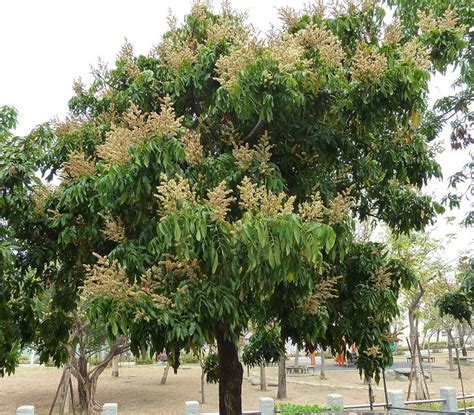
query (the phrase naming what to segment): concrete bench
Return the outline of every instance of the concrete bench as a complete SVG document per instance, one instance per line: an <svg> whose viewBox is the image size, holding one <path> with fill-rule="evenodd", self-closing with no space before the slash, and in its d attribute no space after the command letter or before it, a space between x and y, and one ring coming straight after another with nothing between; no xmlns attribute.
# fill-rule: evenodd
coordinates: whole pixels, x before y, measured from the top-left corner
<svg viewBox="0 0 474 415"><path fill-rule="evenodd" d="M473 365L474 361L472 358L464 356L460 356L459 358L459 362L461 365L465 365L468 366ZM456 357L453 357L453 363L457 364L458 361ZM449 360L448 358L448 362L449 364Z"/></svg>
<svg viewBox="0 0 474 415"><path fill-rule="evenodd" d="M393 369L393 372L395 376L395 379L399 380L402 379L408 378L410 377L411 369L407 369L401 368L399 369ZM427 373L424 374L425 378L429 378L429 374Z"/></svg>
<svg viewBox="0 0 474 415"><path fill-rule="evenodd" d="M286 370L288 374L296 373L300 373L304 374L308 373L309 370L313 370L314 372L314 368L310 366L297 366L291 365L286 367Z"/></svg>

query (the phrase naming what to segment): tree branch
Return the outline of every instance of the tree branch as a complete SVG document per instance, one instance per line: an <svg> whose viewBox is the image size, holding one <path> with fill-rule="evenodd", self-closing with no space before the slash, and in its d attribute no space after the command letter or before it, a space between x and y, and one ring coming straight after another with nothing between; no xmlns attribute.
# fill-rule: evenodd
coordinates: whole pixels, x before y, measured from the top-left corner
<svg viewBox="0 0 474 415"><path fill-rule="evenodd" d="M94 377L98 373L100 374L108 365L115 356L119 355L129 349L129 344L122 344L123 340L117 338L112 345L108 354L104 360L100 363L90 372L89 376Z"/></svg>
<svg viewBox="0 0 474 415"><path fill-rule="evenodd" d="M254 138L261 130L265 125L266 124L265 120L262 119L261 118L252 130L244 139L245 142L247 142Z"/></svg>

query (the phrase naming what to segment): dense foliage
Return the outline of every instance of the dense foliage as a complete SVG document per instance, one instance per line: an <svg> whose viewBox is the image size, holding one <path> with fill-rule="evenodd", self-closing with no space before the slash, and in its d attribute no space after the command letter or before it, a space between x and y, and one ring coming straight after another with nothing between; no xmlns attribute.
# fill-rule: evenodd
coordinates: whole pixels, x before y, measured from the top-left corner
<svg viewBox="0 0 474 415"><path fill-rule="evenodd" d="M131 45L125 44L112 70L100 65L89 88L76 81L68 119L40 126L27 137L1 136L0 214L16 247L7 250L18 279L41 280L54 289L50 319L29 323L40 327L42 360L52 355L58 364L64 360L72 314L82 293L94 298L88 317L106 321L109 337L128 336L134 354L165 350L174 367L178 368L180 352L218 341L222 413L237 413L240 387L240 364L235 362L238 337L252 321L270 328L278 322L281 337L312 349L329 343L336 351L355 341L359 350L358 369L375 378L391 359L387 339L390 320L398 313L396 302L400 286L410 284L411 276L402 263L386 259L381 245L354 242L354 219L377 218L399 232L424 228L442 208L419 190L430 178L441 176L429 143L436 138L427 110L427 90L430 74L453 57L449 54L433 58L427 50L438 37L409 35L397 23L384 28L384 8L365 1L361 7L351 6L327 13L317 6L301 12L282 10L283 29L261 40L238 14L226 7L219 15L197 2L181 27L174 21L160 44L147 56L134 57ZM463 32L455 18L442 17L445 23L440 33L456 51L463 46ZM41 294L31 284L29 296ZM41 170L46 185L36 177Z"/></svg>
<svg viewBox="0 0 474 415"><path fill-rule="evenodd" d="M453 65L456 70L457 78L454 83L455 88L450 96L437 96L434 105L427 114L433 133L437 133L448 124L451 129L451 148L457 150L471 148L474 143L472 132L474 120L473 104L474 100L474 8L471 0L389 0L388 4L396 6L395 13L402 23L407 33L416 34L421 28L423 40L431 45L430 54L436 69L444 73L452 68L448 65ZM445 201L452 207L459 207L463 196L459 190L460 184L470 180L471 172L474 168L474 164L471 160L448 180L453 191L446 196ZM461 37L457 31L445 31L447 22L453 22L454 18L458 27L463 28L464 35ZM463 221L465 225L470 226L474 225L474 210L469 210Z"/></svg>
<svg viewBox="0 0 474 415"><path fill-rule="evenodd" d="M458 289L450 290L442 294L436 301L436 306L438 309L441 316L449 315L459 322L463 322L464 321L470 325L472 325L471 321L474 298L473 294L474 290L473 282L474 278L474 262L473 258L464 258L460 263L458 267L458 279L460 282L460 286Z"/></svg>
<svg viewBox="0 0 474 415"><path fill-rule="evenodd" d="M295 414L312 413L310 414L319 413L325 413L328 409L315 404L311 405L307 405L287 404L283 403L278 405L277 409L278 413L285 414ZM330 408L336 410L340 410L343 408Z"/></svg>
<svg viewBox="0 0 474 415"><path fill-rule="evenodd" d="M471 324L471 313L472 305L467 294L463 292L457 291L452 292L446 292L437 300L436 304L440 311L440 316L449 315L453 317L459 321L465 321L469 324Z"/></svg>
<svg viewBox="0 0 474 415"><path fill-rule="evenodd" d="M274 328L267 330L263 328L259 328L252 335L242 351L242 361L245 365L253 367L253 366L266 365L272 363L277 363L281 357L286 355L285 344L278 329Z"/></svg>

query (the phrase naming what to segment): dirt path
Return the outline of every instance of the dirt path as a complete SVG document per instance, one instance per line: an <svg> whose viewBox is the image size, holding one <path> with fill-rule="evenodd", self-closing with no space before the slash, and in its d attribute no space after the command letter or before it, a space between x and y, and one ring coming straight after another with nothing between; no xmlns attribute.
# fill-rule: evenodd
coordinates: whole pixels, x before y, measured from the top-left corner
<svg viewBox="0 0 474 415"><path fill-rule="evenodd" d="M110 368L99 379L98 398L99 403L118 402L120 415L135 415L182 414L185 400L200 400L200 367L196 365L187 365L181 368L175 376L171 371L166 385L159 385L164 366L143 366L121 367L119 378L112 378ZM47 414L61 375L61 369L36 367L34 368L18 368L16 374L10 377L0 378L0 414L14 414L17 407L28 404L35 405L37 415ZM367 387L360 378L356 370L336 370L326 371L328 380L320 381L318 376L288 375L288 401L301 404L312 403L325 404L328 393L342 393L346 403L367 403ZM259 386L252 386L248 379L244 379L243 388L243 405L245 410L257 409L259 397L268 396L276 398L276 387L270 387L267 392L259 392ZM461 390L456 372L450 372L443 368L433 370L434 381L428 383L432 396L438 396L440 386L454 386L459 394ZM203 412L217 411L218 404L217 385L206 385L206 404L201 407ZM474 367L463 367L466 394L474 392ZM389 381L388 388L407 390L408 381ZM384 401L383 388L375 387L376 400L380 402ZM267 372L268 379L277 377L277 367L268 367ZM251 376L257 378L259 370L252 370Z"/></svg>

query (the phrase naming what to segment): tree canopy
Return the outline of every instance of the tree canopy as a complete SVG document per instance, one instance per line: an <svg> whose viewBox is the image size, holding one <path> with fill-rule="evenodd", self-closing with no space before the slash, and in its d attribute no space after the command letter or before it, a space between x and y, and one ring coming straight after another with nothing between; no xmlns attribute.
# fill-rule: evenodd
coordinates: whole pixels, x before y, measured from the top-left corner
<svg viewBox="0 0 474 415"><path fill-rule="evenodd" d="M413 278L401 263L387 258L381 244L354 242L354 219L377 218L399 233L426 227L443 208L419 190L430 179L442 175L429 143L435 139L426 103L430 74L453 57L430 54L433 28L420 19L421 36L406 32L398 22L384 27L384 8L371 2L330 11L315 6L303 11L282 9L283 28L264 37L257 35L240 14L225 6L219 14L197 2L180 26L171 18L170 29L149 55L135 57L131 44L125 43L112 69L100 64L89 87L75 81L68 119L41 125L25 138L8 134L8 119L0 141L0 216L8 233L6 240L16 244L6 251L13 264L1 279L19 281L28 275L30 295L39 295L33 282L38 278L54 289L51 317L39 323L26 316L28 324L39 324L45 340L40 347L42 360L52 355L58 364L64 360L72 313L82 292L96 298L89 310L90 318L105 319L110 337L128 336L134 354L165 349L175 369L179 366L179 351L218 341L221 413L240 413L241 368L236 351L238 337L251 321L263 326L278 323L281 336L312 349L318 344L331 344L336 351L348 342L359 345L359 370L376 377L391 358L387 338L390 320L397 314L396 300L401 285L409 285ZM453 48L462 48L464 32L451 8L439 17L440 33Z"/></svg>

